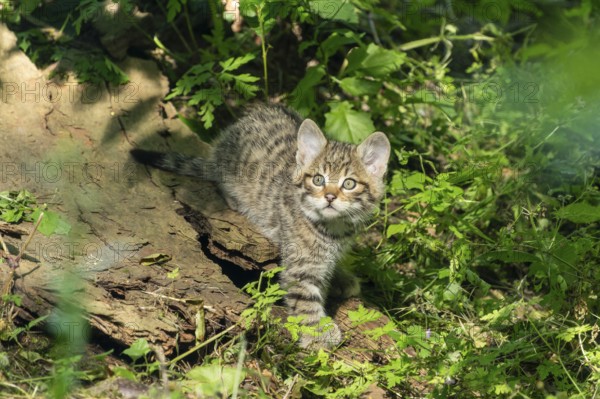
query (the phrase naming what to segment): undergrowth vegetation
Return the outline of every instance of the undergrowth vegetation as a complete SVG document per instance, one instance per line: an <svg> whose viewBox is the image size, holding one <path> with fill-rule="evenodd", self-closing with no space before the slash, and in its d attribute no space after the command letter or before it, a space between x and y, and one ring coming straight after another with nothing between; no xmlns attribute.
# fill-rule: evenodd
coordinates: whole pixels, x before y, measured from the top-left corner
<svg viewBox="0 0 600 399"><path fill-rule="evenodd" d="M358 143L374 130L386 131L394 150L388 174L388 192L375 221L357 243L346 263L363 279L363 300L369 305L348 314L354 326L387 317L390 321L364 334L392 342L387 349L370 354L370 360L340 350L300 353L293 343L299 325L270 313L283 293L270 271L266 290L258 290L258 283L246 287L256 304L244 314L244 335L222 335L208 342L216 348L201 363L189 369L172 360L164 371L148 343L141 340L123 353L133 361L130 367L113 368L112 373L132 380L150 381L165 373L175 382L169 397L357 397L377 385L387 397L597 398L600 385L599 313L600 138L598 112L600 101L598 6L592 0L547 2L529 0L457 1L315 0L244 0L224 6L216 0L173 0L152 2L117 1L121 14L127 17L136 6L160 16L163 25L149 32L132 18L126 19L148 42L172 83L169 99L181 109L180 118L207 141L248 102L268 100L283 102L317 121L331 138ZM0 1L2 14L19 36L21 49L39 63L70 59L67 67L83 81L100 78L116 85L127 78L106 53L75 45L94 34L90 24L106 4L92 0L82 1L46 22L36 16L49 3ZM54 359L54 396L58 398L79 382L99 377L70 363L69 378L56 382L60 361ZM25 194L0 194L0 217L9 222L19 221L18 213L30 206ZM26 379L16 385L18 370L9 369L4 351L0 356L3 384L21 395L37 383ZM59 34L40 29L40 23L54 25ZM284 325L293 339L281 334Z"/></svg>

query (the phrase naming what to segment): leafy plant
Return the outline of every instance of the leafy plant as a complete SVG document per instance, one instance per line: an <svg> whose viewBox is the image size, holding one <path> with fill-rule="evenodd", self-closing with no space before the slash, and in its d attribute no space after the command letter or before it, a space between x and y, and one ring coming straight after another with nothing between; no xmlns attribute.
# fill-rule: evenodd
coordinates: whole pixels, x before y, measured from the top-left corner
<svg viewBox="0 0 600 399"><path fill-rule="evenodd" d="M198 113L203 121L205 130L213 127L215 108L223 104L225 100L224 95L233 91L247 100L255 96L259 88L252 84L260 79L247 73L239 74L232 73L255 58L251 53L247 55L218 62L219 69L215 67L218 63L212 62L196 65L186 72L181 79L177 81L176 86L166 99L168 100L180 96L190 96L187 104L191 106L200 105Z"/></svg>
<svg viewBox="0 0 600 399"><path fill-rule="evenodd" d="M44 217L37 229L46 236L53 234L67 234L70 230L71 226L55 212L47 210L45 204L41 207L37 206L35 197L25 189L20 191L6 191L0 192L0 219L8 223L18 223L22 221L34 222L38 219L41 212L44 212Z"/></svg>

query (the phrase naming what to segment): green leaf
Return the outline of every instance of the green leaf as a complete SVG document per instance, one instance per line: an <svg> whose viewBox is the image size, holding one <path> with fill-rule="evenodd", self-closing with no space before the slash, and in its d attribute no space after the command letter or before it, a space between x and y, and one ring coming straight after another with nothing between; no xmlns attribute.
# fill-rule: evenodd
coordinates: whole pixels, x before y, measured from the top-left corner
<svg viewBox="0 0 600 399"><path fill-rule="evenodd" d="M148 343L145 339L140 338L135 341L129 348L124 350L122 353L130 357L134 361L148 354L151 350L151 349Z"/></svg>
<svg viewBox="0 0 600 399"><path fill-rule="evenodd" d="M6 222L11 223L16 223L20 221L22 219L23 215L23 211L19 209L4 209L0 215L0 218Z"/></svg>
<svg viewBox="0 0 600 399"><path fill-rule="evenodd" d="M558 376L562 376L563 371L560 365L556 363L551 362L550 360L544 359L541 364L537 367L537 371L541 380L545 379L551 375Z"/></svg>
<svg viewBox="0 0 600 399"><path fill-rule="evenodd" d="M347 93L354 96L368 95L372 95L377 93L380 89L383 83L379 81L369 80L364 78L356 77L349 77L345 78L338 82L339 86Z"/></svg>
<svg viewBox="0 0 600 399"><path fill-rule="evenodd" d="M386 233L386 237L389 238L393 236L393 235L400 234L404 233L408 228L408 225L404 223L399 223L401 224L395 224L389 225Z"/></svg>
<svg viewBox="0 0 600 399"><path fill-rule="evenodd" d="M233 57L219 63L223 70L223 72L229 71L233 71L237 69L241 66L247 63L255 58L254 54L249 53L241 57Z"/></svg>
<svg viewBox="0 0 600 399"><path fill-rule="evenodd" d="M572 222L577 223L592 223L596 222L600 220L600 206L594 206L586 202L578 202L566 206L562 208L555 212L556 216L562 219L566 219Z"/></svg>
<svg viewBox="0 0 600 399"><path fill-rule="evenodd" d="M509 320L511 317L513 312L519 303L515 302L497 309L493 310L492 312L482 316L479 318L483 321L487 321L492 325L497 325Z"/></svg>
<svg viewBox="0 0 600 399"><path fill-rule="evenodd" d="M348 66L345 72L346 75L354 73L360 76L371 76L375 77L388 78L391 73L397 71L404 62L407 54L397 51L387 50L372 43L365 47L356 47L350 51L347 58Z"/></svg>
<svg viewBox="0 0 600 399"><path fill-rule="evenodd" d="M361 303L356 311L351 311L353 310L348 311L348 317L354 327L355 326L360 325L368 322L372 322L377 320L383 315L376 310L372 309L366 309Z"/></svg>
<svg viewBox="0 0 600 399"><path fill-rule="evenodd" d="M111 370L115 376L126 379L132 381L137 381L137 374L128 369L124 367L118 366L114 366Z"/></svg>
<svg viewBox="0 0 600 399"><path fill-rule="evenodd" d="M172 22L177 15L181 12L182 6L182 2L178 0L169 0L167 4L167 22Z"/></svg>
<svg viewBox="0 0 600 399"><path fill-rule="evenodd" d="M324 59L327 60L330 56L334 54L344 45L349 44L360 43L360 39L363 35L356 34L355 32L349 31L345 31L344 33L340 33L343 31L336 31L324 40L320 45L320 49L323 54Z"/></svg>
<svg viewBox="0 0 600 399"><path fill-rule="evenodd" d="M235 90L239 93L246 99L251 98L255 96L259 89L258 85L252 85L247 83L252 83L258 81L260 78L253 76L249 74L242 74L240 75L233 75L234 85Z"/></svg>
<svg viewBox="0 0 600 399"><path fill-rule="evenodd" d="M42 212L44 212L44 215L38 227L38 231L46 236L54 234L60 234L64 235L68 234L71 228L70 224L69 224L60 217L60 215L55 212L46 210L44 211L38 208L31 214L32 221L36 222Z"/></svg>
<svg viewBox="0 0 600 399"><path fill-rule="evenodd" d="M340 102L333 102L329 103L331 110L325 116L326 120L325 125L325 130L336 140L353 143L357 143L363 140L370 134L374 132L375 128L368 113L354 110L349 102L344 101Z"/></svg>
<svg viewBox="0 0 600 399"><path fill-rule="evenodd" d="M508 263L540 262L540 260L537 256L523 251L513 250L499 250L495 251L491 251L481 255L480 259L486 262L497 260Z"/></svg>
<svg viewBox="0 0 600 399"><path fill-rule="evenodd" d="M21 357L30 363L36 362L36 361L44 359L44 357L38 353L34 351L19 351L18 353L20 357Z"/></svg>
<svg viewBox="0 0 600 399"><path fill-rule="evenodd" d="M348 1L315 0L309 2L311 11L315 13L324 19L338 20L353 24L358 23L358 14L356 9L352 3Z"/></svg>
<svg viewBox="0 0 600 399"><path fill-rule="evenodd" d="M166 263L172 260L172 258L169 254L161 253L155 253L148 255L141 258L139 263L143 266L147 266L158 265Z"/></svg>
<svg viewBox="0 0 600 399"><path fill-rule="evenodd" d="M297 110L302 115L307 116L316 105L316 86L320 84L326 74L324 67L321 65L307 68L305 75L300 81L290 95L289 104Z"/></svg>
<svg viewBox="0 0 600 399"><path fill-rule="evenodd" d="M507 384L505 383L501 384L496 384L494 387L494 393L497 395L504 394L508 394L513 392L512 388Z"/></svg>
<svg viewBox="0 0 600 399"><path fill-rule="evenodd" d="M557 338L562 340L566 342L570 342L574 339L576 335L582 334L592 330L593 328L592 326L588 325L580 325L582 326L578 326L567 328L568 329L562 331L556 335Z"/></svg>
<svg viewBox="0 0 600 399"><path fill-rule="evenodd" d="M456 300L462 297L462 289L460 285L454 282L447 285L443 293L443 297L445 301L451 302Z"/></svg>
<svg viewBox="0 0 600 399"><path fill-rule="evenodd" d="M235 386L239 386L245 377L245 373L234 368L217 365L211 365L207 366L197 366L188 371L186 375L189 380L194 383L194 393L200 397L225 397L231 394Z"/></svg>

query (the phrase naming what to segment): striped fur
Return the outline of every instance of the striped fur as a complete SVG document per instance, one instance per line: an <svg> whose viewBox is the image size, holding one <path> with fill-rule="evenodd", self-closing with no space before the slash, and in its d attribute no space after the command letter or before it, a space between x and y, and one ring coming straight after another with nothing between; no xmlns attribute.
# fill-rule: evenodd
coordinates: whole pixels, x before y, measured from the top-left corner
<svg viewBox="0 0 600 399"><path fill-rule="evenodd" d="M346 274L335 271L335 267L348 241L368 218L384 193L383 176L385 172L390 150L389 142L383 133L374 133L359 146L333 141L327 141L317 126L310 120L303 121L298 114L281 106L255 106L247 111L244 117L224 131L214 145L211 156L206 159L188 157L178 154L162 154L136 150L132 152L135 158L145 163L180 174L191 175L217 182L231 207L245 215L268 237L280 246L282 263L286 268L281 277L282 284L287 291L286 302L291 314L303 316L306 325L317 325L325 315L324 306L332 275L343 276L336 284L336 291L358 294L358 283ZM333 324L323 329L317 336L306 335L301 338L301 346L332 347L340 342L341 334L337 326ZM318 174L323 177L322 185L316 185L313 177ZM353 182L343 183L350 178L355 182L355 187L348 189Z"/></svg>

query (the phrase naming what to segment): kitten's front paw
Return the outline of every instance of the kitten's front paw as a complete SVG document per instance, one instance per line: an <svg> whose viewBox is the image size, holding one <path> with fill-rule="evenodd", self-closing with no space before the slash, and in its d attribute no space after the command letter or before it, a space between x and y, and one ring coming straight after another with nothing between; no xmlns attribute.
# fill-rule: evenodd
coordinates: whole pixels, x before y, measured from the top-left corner
<svg viewBox="0 0 600 399"><path fill-rule="evenodd" d="M351 273L341 268L337 268L334 275L329 292L329 296L341 299L345 299L359 296L361 289L359 280Z"/></svg>
<svg viewBox="0 0 600 399"><path fill-rule="evenodd" d="M333 322L325 325L325 326L317 328L314 332L302 334L299 345L303 348L313 349L324 348L332 348L338 345L342 339L342 335L338 326Z"/></svg>

